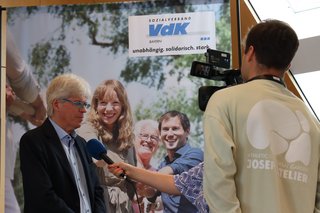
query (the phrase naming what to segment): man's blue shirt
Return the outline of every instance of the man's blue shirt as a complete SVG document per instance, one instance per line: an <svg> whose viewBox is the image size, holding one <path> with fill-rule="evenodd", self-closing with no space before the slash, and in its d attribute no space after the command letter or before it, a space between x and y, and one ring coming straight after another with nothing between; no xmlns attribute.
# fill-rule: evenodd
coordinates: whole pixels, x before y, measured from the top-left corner
<svg viewBox="0 0 320 213"><path fill-rule="evenodd" d="M202 149L191 147L188 143L182 147L175 152L173 161L170 162L168 156L165 157L164 161L161 162L158 169L160 169L166 166L170 166L172 169L174 174L179 174L183 172L188 170L197 165L204 160L203 153ZM178 196L170 195L165 193L161 193L161 196L164 208L164 213L193 213L197 212L197 208L193 204L187 200L185 196Z"/></svg>

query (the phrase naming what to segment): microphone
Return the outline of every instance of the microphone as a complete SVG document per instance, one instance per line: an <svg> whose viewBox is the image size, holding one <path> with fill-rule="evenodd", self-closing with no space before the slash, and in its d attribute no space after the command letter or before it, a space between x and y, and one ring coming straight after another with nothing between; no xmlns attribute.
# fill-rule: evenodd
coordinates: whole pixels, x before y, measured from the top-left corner
<svg viewBox="0 0 320 213"><path fill-rule="evenodd" d="M103 144L99 141L96 139L91 139L87 142L86 147L88 151L92 156L94 158L97 160L101 160L102 159L108 164L113 164L114 162L112 159L107 156L107 151ZM121 177L126 179L126 175L123 173L119 175L121 176Z"/></svg>
<svg viewBox="0 0 320 213"><path fill-rule="evenodd" d="M87 142L86 147L88 151L92 156L94 158L97 160L101 160L102 159L108 164L112 164L114 163L112 159L110 159L107 155L107 151L103 144L96 139L91 139Z"/></svg>

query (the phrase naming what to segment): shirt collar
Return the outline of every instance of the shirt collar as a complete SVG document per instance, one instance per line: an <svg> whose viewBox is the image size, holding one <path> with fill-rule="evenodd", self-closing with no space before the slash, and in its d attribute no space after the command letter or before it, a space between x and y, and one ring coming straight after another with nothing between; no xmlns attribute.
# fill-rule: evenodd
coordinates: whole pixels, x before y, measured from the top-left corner
<svg viewBox="0 0 320 213"><path fill-rule="evenodd" d="M174 154L174 158L173 161L178 158L182 155L187 151L189 150L190 145L187 143L181 147L177 150L176 151ZM169 162L170 162L169 159L168 154L165 158L166 161Z"/></svg>
<svg viewBox="0 0 320 213"><path fill-rule="evenodd" d="M55 122L50 118L49 119L49 120L53 126L56 132L57 133L60 140L63 144L68 145L68 141L69 142L71 138L75 138L77 135L75 131L74 130L69 134L64 130ZM74 142L75 141L72 141L72 145Z"/></svg>

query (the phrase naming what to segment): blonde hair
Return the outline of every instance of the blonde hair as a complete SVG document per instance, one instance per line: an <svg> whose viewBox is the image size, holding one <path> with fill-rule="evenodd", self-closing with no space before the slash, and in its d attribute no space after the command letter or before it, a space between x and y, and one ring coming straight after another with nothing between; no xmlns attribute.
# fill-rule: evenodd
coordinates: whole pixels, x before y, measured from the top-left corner
<svg viewBox="0 0 320 213"><path fill-rule="evenodd" d="M91 108L88 114L88 121L92 123L93 127L98 130L98 135L102 140L104 144L113 143L117 143L119 151L127 150L133 146L134 135L133 130L133 120L132 116L131 109L125 88L123 86L119 81L115 80L107 80L100 83L94 92L91 103ZM111 132L105 129L99 116L97 113L97 109L98 101L103 99L106 93L113 90L115 91L119 99L122 109L121 114L115 124Z"/></svg>
<svg viewBox="0 0 320 213"><path fill-rule="evenodd" d="M59 99L73 97L79 97L83 96L87 98L89 98L91 93L90 88L90 87L87 81L82 78L81 77L71 73L66 73L68 74L63 74L56 77L51 81L48 87L46 92L47 112L48 116L52 116L53 112L52 104L54 100Z"/></svg>

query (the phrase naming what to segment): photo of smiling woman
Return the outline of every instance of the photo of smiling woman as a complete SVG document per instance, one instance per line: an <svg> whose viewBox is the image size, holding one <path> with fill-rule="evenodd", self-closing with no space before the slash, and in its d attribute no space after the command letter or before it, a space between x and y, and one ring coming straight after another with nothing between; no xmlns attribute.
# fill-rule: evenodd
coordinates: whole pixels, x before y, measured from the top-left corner
<svg viewBox="0 0 320 213"><path fill-rule="evenodd" d="M83 137L87 140L93 139L93 138L97 139L106 146L108 155L114 162L125 162L136 166L136 158L134 148L134 138L133 121L131 109L125 89L121 83L117 80L106 80L97 86L94 92L91 103L91 108L89 112L85 123L78 132ZM131 201L134 195L134 188L124 180L120 179L109 172L106 163L102 160L95 160L96 166L97 164L101 184L104 189L104 194L108 213L131 213L133 210Z"/></svg>

